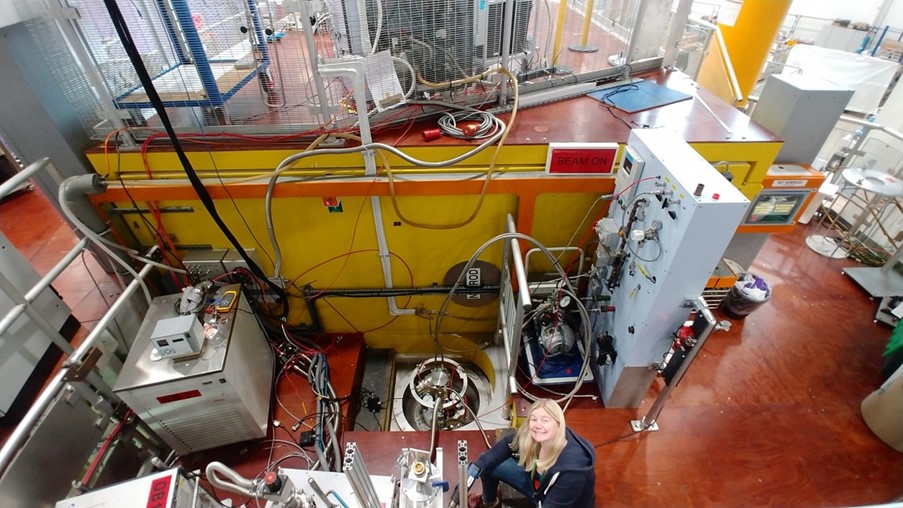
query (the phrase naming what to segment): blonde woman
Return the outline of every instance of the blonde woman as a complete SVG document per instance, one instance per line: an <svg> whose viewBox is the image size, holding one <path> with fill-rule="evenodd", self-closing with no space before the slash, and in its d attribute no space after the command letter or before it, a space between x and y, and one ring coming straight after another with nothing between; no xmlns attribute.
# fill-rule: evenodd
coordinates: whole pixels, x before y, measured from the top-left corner
<svg viewBox="0 0 903 508"><path fill-rule="evenodd" d="M471 474L482 479L483 495L471 495L468 501L470 508L492 508L500 505L497 495L499 482L505 482L532 500L533 504L545 508L590 508L594 506L595 456L593 445L566 427L563 411L555 402L549 399L540 399L529 408L525 421L518 429L515 435L505 437L481 455L471 468Z"/></svg>

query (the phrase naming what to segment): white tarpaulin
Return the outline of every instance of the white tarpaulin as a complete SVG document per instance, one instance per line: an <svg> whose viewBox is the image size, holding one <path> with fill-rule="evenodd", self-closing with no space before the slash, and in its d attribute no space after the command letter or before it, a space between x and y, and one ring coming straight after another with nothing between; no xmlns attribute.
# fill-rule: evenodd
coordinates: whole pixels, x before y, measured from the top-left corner
<svg viewBox="0 0 903 508"><path fill-rule="evenodd" d="M796 68L801 68L804 75L811 75L854 90L854 94L848 105L847 110L868 114L875 112L896 71L898 64L890 61L843 51L823 48L809 45L795 45L790 52L783 73L790 74L799 72Z"/></svg>

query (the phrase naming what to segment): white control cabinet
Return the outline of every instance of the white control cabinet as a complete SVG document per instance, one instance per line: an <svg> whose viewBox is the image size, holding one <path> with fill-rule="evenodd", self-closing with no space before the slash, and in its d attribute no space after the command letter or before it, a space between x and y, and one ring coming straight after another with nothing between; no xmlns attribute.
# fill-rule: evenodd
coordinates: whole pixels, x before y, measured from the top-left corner
<svg viewBox="0 0 903 508"><path fill-rule="evenodd" d="M625 193L622 187L614 191L622 197L610 206L608 229L622 230L621 236L600 230L600 248L597 253L596 276L591 286L591 294L600 300L597 304L614 306L614 312L594 313L594 332L596 337L611 336L616 355L613 361L599 360L599 347L594 350L594 372L606 407L639 407L657 373L651 365L662 362L671 347L673 334L688 317L690 310L682 306L685 301L700 296L747 209L749 202L736 188L675 133L661 129L632 130L627 144L644 163L641 173L632 177L634 187ZM601 296L610 296L610 303L602 301Z"/></svg>

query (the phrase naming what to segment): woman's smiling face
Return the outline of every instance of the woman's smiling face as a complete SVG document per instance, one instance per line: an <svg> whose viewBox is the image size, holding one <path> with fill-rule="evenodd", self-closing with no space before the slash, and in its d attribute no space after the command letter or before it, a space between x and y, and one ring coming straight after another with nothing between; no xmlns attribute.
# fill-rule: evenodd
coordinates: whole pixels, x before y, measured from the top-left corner
<svg viewBox="0 0 903 508"><path fill-rule="evenodd" d="M530 432L533 439L538 443L542 444L554 438L558 432L559 423L553 419L551 415L542 408L536 408L530 416L528 422Z"/></svg>

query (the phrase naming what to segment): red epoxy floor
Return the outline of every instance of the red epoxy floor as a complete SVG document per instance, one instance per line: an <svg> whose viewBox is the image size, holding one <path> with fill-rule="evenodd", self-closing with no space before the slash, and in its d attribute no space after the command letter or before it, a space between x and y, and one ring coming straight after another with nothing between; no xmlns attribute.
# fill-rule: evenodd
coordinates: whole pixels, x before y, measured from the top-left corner
<svg viewBox="0 0 903 508"><path fill-rule="evenodd" d="M775 290L772 301L742 321L734 321L732 330L713 335L658 419L661 430L598 447L596 492L599 506L614 507L846 506L886 503L903 497L903 456L873 436L859 414L859 402L880 384L881 356L891 329L872 323L877 305L839 270L856 262L823 258L805 247L804 240L811 226L801 226L792 234L772 237L766 244L751 270L767 279ZM41 274L77 241L75 237L38 190L0 203L0 228ZM79 260L54 285L86 328L95 322L116 295L117 286L108 280L88 254L85 262L100 284L98 291ZM577 400L567 412L568 424L588 439L599 444L629 431L629 421L646 413L656 393L656 387L639 410L604 410L588 399ZM422 434L352 432L345 439L357 441L373 474L392 474L399 447L427 441ZM198 463L218 459L249 473L264 466L269 441L217 450L190 459ZM354 391L353 369L332 368L338 392ZM483 447L477 433L443 433L441 443L451 448L454 439L468 438L473 454ZM301 392L281 386L280 397L290 406L292 397L308 398L306 383ZM354 348L335 357L338 362L356 361ZM300 463L286 462L282 466L300 468ZM275 457L290 450L277 448Z"/></svg>

